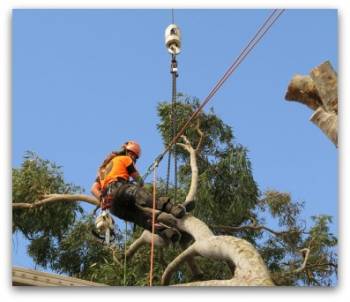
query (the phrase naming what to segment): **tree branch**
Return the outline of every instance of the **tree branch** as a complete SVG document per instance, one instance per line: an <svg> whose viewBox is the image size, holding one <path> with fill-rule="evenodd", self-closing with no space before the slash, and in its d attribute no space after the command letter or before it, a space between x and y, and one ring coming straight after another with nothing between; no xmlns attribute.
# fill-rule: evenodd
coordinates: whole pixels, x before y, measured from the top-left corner
<svg viewBox="0 0 350 302"><path fill-rule="evenodd" d="M299 268L292 271L292 273L298 273L304 270L306 266L306 264L308 260L310 252L310 249L308 248L303 248L305 249L301 249L300 252L303 253L304 257L304 260L302 264Z"/></svg>
<svg viewBox="0 0 350 302"><path fill-rule="evenodd" d="M261 225L251 224L253 225L234 226L214 225L209 226L214 229L218 229L225 232L233 232L247 230L259 231L264 230L269 232L276 236L282 236L292 232L296 232L295 233L299 232L299 230L281 231L276 231L269 228L265 226Z"/></svg>
<svg viewBox="0 0 350 302"><path fill-rule="evenodd" d="M147 230L144 230L142 234L130 245L126 253L126 256L127 260L131 259L136 252L144 245L146 244L150 244L152 239L152 233ZM155 246L160 248L164 247L168 245L169 244L159 236L160 235L154 234L154 244Z"/></svg>
<svg viewBox="0 0 350 302"><path fill-rule="evenodd" d="M30 209L38 207L43 205L46 204L57 202L78 202L82 201L86 202L95 206L99 206L99 202L95 197L81 194L50 194L44 196L44 199L37 201L33 203L13 203L12 206L14 209L23 208L30 208Z"/></svg>
<svg viewBox="0 0 350 302"><path fill-rule="evenodd" d="M179 145L189 152L190 156L190 160L191 172L192 172L191 177L191 181L190 188L185 200L184 205L185 207L188 202L193 201L195 200L197 191L198 183L198 168L196 158L196 153L195 149L194 149L186 136L182 135L181 137L185 142L185 144L178 143L178 146Z"/></svg>
<svg viewBox="0 0 350 302"><path fill-rule="evenodd" d="M197 241L186 250L178 256L169 264L162 277L162 284L165 285L169 284L172 275L180 265L190 258L192 258L196 255L212 259L221 260L234 264L236 268L233 278L228 280L215 280L195 282L185 284L181 284L178 286L238 286L274 286L268 271L260 255L250 243L245 240L229 236L211 236Z"/></svg>
<svg viewBox="0 0 350 302"><path fill-rule="evenodd" d="M193 244L179 255L169 264L168 265L164 272L162 276L161 283L163 285L168 285L173 274L176 271L178 267L186 261L187 261L194 258L193 257L197 255L195 244Z"/></svg>
<svg viewBox="0 0 350 302"><path fill-rule="evenodd" d="M205 134L201 131L200 126L200 121L199 118L197 124L196 129L198 133L200 138L199 137L199 141L195 149L195 152L198 153L201 147L203 141L204 135Z"/></svg>

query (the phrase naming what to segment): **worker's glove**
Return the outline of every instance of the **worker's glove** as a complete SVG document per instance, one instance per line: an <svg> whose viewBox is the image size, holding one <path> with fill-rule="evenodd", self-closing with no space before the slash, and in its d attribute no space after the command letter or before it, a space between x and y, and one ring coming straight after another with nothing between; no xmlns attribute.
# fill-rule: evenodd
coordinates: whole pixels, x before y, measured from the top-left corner
<svg viewBox="0 0 350 302"><path fill-rule="evenodd" d="M135 180L140 187L143 187L144 183L144 181L142 177L141 176L137 176L135 179Z"/></svg>

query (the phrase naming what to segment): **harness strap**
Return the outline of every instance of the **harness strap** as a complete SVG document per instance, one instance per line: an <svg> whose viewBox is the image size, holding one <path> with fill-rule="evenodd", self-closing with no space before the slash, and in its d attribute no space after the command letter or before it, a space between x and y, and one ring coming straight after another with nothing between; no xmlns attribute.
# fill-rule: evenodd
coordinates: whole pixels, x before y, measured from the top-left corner
<svg viewBox="0 0 350 302"><path fill-rule="evenodd" d="M110 207L113 199L112 191L114 186L118 185L118 189L123 185L128 183L128 181L123 178L119 177L117 177L115 181L109 183L105 188L101 190L101 208L102 210L111 208Z"/></svg>

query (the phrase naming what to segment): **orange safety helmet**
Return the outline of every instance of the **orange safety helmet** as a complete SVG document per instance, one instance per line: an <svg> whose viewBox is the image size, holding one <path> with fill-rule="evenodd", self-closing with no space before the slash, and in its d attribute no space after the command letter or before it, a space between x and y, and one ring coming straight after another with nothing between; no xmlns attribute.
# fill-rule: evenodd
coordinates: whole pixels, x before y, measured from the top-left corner
<svg viewBox="0 0 350 302"><path fill-rule="evenodd" d="M133 141L129 141L124 144L125 149L134 153L137 157L138 159L141 155L141 148L139 144L137 142Z"/></svg>

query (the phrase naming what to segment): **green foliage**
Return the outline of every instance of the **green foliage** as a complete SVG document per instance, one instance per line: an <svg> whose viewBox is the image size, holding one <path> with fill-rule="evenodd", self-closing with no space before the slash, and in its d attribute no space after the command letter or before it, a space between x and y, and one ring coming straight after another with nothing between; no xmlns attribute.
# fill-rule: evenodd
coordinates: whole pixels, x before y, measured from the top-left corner
<svg viewBox="0 0 350 302"><path fill-rule="evenodd" d="M290 194L273 191L267 191L264 198L263 202L267 205L272 217L277 218L280 226L286 225L291 228L296 225L298 216L300 214L303 204L301 203L295 203L291 202Z"/></svg>
<svg viewBox="0 0 350 302"><path fill-rule="evenodd" d="M201 158L208 158L212 156L218 156L228 148L232 143L233 136L231 126L225 125L221 119L217 117L212 109L207 113L201 111L197 117L189 124L184 133L195 147L199 143L200 137L197 130L198 126L205 133L202 139ZM176 130L179 130L186 123L188 119L200 105L199 99L179 94L176 103L176 115L177 125ZM158 105L157 110L161 121L156 125L163 139L165 145L168 145L172 139L172 130L171 105L165 102L163 102ZM176 151L179 158L183 160L188 159L188 153L180 147L176 147Z"/></svg>
<svg viewBox="0 0 350 302"><path fill-rule="evenodd" d="M121 271L121 264L119 260L121 257L118 247L114 250L104 245L92 235L92 230L94 227L94 216L86 216L71 227L70 231L66 235L61 242L57 254L56 260L52 267L53 270L80 278L111 285L116 284L114 283L120 284L122 278ZM120 233L117 233L117 243L121 240L122 236Z"/></svg>
<svg viewBox="0 0 350 302"><path fill-rule="evenodd" d="M299 218L303 208L303 203L293 202L291 199L290 194L273 191L266 191L261 201L259 210L268 212L272 217L277 218L278 223L283 231L276 235L269 233L259 243L258 249L268 266L274 280L277 285L285 285L331 286L333 283L332 279L337 273L337 256L334 249L337 245L337 238L329 231L329 225L332 221L330 216L324 215L312 217L313 225L306 231L306 222ZM299 272L298 268L302 267L306 255L305 248L310 251L307 260L305 268Z"/></svg>
<svg viewBox="0 0 350 302"><path fill-rule="evenodd" d="M32 256L35 262L45 267L53 262L56 256L56 249L63 236L75 222L79 214L82 214L82 209L77 203L67 202L58 202L31 209L22 209L18 208L13 210L13 232L20 231L30 242L28 249L29 256ZM64 182L63 176L59 166L46 160L41 159L35 154L31 152L27 152L24 157L24 161L21 167L12 171L13 196L13 203L33 203L44 198L45 195L53 193L67 193L72 194L82 191L79 187Z"/></svg>
<svg viewBox="0 0 350 302"><path fill-rule="evenodd" d="M254 209L258 200L258 189L252 175L250 164L246 154L246 150L240 146L230 146L226 153L219 157L208 166L208 167L200 176L198 200L200 200L200 206L196 209L195 214L209 224L219 224L223 225L231 224L240 225L250 217L251 210Z"/></svg>

